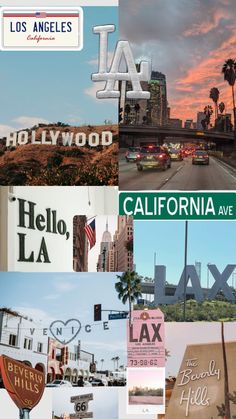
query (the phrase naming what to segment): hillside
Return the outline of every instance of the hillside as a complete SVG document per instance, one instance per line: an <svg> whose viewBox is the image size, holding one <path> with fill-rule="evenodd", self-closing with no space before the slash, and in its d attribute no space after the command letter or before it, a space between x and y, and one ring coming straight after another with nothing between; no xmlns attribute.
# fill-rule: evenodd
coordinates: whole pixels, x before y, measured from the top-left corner
<svg viewBox="0 0 236 419"><path fill-rule="evenodd" d="M28 132L29 136L29 144L21 145L6 148L5 139L0 140L0 185L81 185L118 185L118 165L117 161L118 145L118 129L117 125L112 125L76 127L55 125L40 125L40 126L31 128ZM41 138L42 131L47 131L46 139L49 140L49 130L56 131L74 133L82 132L86 134L86 138L92 132L96 132L101 136L102 131L111 131L113 135L113 143L108 146L103 146L91 147L88 145L82 147L75 145L69 146L65 146L58 142L57 145L33 144L31 142L32 131L35 131L35 136L37 140Z"/></svg>

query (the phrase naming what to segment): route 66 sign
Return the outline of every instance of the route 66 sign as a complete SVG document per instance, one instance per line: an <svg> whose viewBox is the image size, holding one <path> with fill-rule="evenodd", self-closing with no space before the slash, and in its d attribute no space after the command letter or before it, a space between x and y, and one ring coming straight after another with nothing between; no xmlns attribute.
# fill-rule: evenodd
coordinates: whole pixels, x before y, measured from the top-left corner
<svg viewBox="0 0 236 419"><path fill-rule="evenodd" d="M93 394L91 393L87 394L83 394L79 396L77 396L71 397L71 402L74 403L74 407L75 413L70 415L70 419L79 418L77 419L89 418L93 418L93 412L88 412L88 402L92 400L93 400Z"/></svg>

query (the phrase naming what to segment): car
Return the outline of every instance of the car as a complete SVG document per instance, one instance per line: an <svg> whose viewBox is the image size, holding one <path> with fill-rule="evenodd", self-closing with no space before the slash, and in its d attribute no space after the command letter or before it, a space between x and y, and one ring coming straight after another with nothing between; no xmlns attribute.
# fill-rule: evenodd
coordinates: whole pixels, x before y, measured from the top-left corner
<svg viewBox="0 0 236 419"><path fill-rule="evenodd" d="M97 378L93 378L92 382L91 380L91 385L94 386L107 386L108 384L107 380L103 378L101 379Z"/></svg>
<svg viewBox="0 0 236 419"><path fill-rule="evenodd" d="M183 160L183 156L180 150L175 149L171 149L169 152L171 160L174 161L181 161Z"/></svg>
<svg viewBox="0 0 236 419"><path fill-rule="evenodd" d="M192 156L192 164L204 164L209 165L209 156L207 152L208 151L202 150L195 150L194 154Z"/></svg>
<svg viewBox="0 0 236 419"><path fill-rule="evenodd" d="M140 151L140 147L129 147L128 151L126 151L125 157L127 162L133 162L137 161L137 156L138 156Z"/></svg>
<svg viewBox="0 0 236 419"><path fill-rule="evenodd" d="M145 168L159 168L163 170L167 170L166 169L171 167L171 159L167 149L164 148L160 146L149 146L147 147L142 147L139 154L137 158L137 163L136 161L137 169L138 171L142 171Z"/></svg>
<svg viewBox="0 0 236 419"><path fill-rule="evenodd" d="M46 387L72 387L72 385L69 381L65 380L61 380L57 379L55 380L50 383L46 384Z"/></svg>

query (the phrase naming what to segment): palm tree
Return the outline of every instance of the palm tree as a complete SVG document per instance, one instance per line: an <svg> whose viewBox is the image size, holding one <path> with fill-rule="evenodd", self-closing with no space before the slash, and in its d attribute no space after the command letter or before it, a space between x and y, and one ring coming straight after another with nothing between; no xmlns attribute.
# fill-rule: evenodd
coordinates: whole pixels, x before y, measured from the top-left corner
<svg viewBox="0 0 236 419"><path fill-rule="evenodd" d="M129 104L126 104L125 107L125 118L127 124L128 122L128 118L131 111L131 108Z"/></svg>
<svg viewBox="0 0 236 419"><path fill-rule="evenodd" d="M224 385L225 409L225 415L226 419L230 419L231 418L230 407L229 390L228 373L227 359L226 354L226 350L224 336L224 322L221 322L221 327L222 347L223 356L224 374Z"/></svg>
<svg viewBox="0 0 236 419"><path fill-rule="evenodd" d="M209 96L213 101L215 105L215 120L217 120L218 116L218 102L220 93L218 89L219 88L214 87L212 88L211 88Z"/></svg>
<svg viewBox="0 0 236 419"><path fill-rule="evenodd" d="M138 115L140 110L140 106L139 103L136 103L134 107L135 113L135 122L137 125Z"/></svg>
<svg viewBox="0 0 236 419"><path fill-rule="evenodd" d="M116 357L111 358L111 361L115 362L114 363L114 371L115 369Z"/></svg>
<svg viewBox="0 0 236 419"><path fill-rule="evenodd" d="M131 315L132 303L142 296L141 289L141 279L136 272L132 271L133 272L124 272L121 276L117 275L117 276L120 280L119 282L115 283L115 288L118 293L118 297L122 302L125 305L128 300L129 304L129 323L131 326Z"/></svg>
<svg viewBox="0 0 236 419"><path fill-rule="evenodd" d="M224 102L220 102L218 106L220 112L222 115L225 109L225 105Z"/></svg>
<svg viewBox="0 0 236 419"><path fill-rule="evenodd" d="M104 360L104 359L99 360L101 361L101 369L102 371Z"/></svg>
<svg viewBox="0 0 236 419"><path fill-rule="evenodd" d="M118 363L120 359L120 357L118 356L115 357L117 369L118 372Z"/></svg>
<svg viewBox="0 0 236 419"><path fill-rule="evenodd" d="M222 72L224 75L224 80L228 82L232 89L233 113L234 117L234 146L236 149L236 118L235 101L234 86L236 78L236 60L230 58L226 60L222 68Z"/></svg>
<svg viewBox="0 0 236 419"><path fill-rule="evenodd" d="M207 105L207 107L206 105L204 109L204 113L206 116L206 125L209 126L210 124L210 120L211 116L213 113L213 109L211 105Z"/></svg>

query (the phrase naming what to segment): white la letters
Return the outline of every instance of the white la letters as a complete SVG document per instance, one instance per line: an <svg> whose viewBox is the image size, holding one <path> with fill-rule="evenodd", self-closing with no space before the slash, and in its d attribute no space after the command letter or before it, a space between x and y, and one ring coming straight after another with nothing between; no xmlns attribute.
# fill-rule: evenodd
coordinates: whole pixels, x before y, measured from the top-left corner
<svg viewBox="0 0 236 419"><path fill-rule="evenodd" d="M133 90L127 91L127 98L132 99L150 99L150 92L142 90L140 82L150 80L151 70L150 63L146 61L140 62L140 71L138 74L136 67L130 46L128 41L118 41L113 57L112 63L109 72L107 68L108 44L108 34L115 31L115 25L106 25L104 26L97 26L93 28L93 32L100 35L100 44L99 67L98 73L92 74L92 81L105 81L106 83L104 90L97 91L96 97L100 99L109 98L120 98L120 92L117 85L117 81L131 81ZM125 61L127 70L126 72L120 72L120 65L123 57Z"/></svg>

